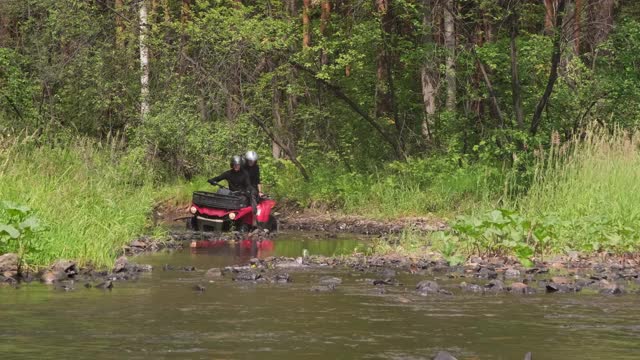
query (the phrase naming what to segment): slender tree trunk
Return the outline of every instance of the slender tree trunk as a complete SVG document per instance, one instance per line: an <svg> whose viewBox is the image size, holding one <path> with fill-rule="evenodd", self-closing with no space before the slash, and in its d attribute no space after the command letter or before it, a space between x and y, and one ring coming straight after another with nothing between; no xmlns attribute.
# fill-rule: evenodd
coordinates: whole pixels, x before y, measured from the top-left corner
<svg viewBox="0 0 640 360"><path fill-rule="evenodd" d="M171 20L169 4L169 0L162 0L163 13L165 22L170 22Z"/></svg>
<svg viewBox="0 0 640 360"><path fill-rule="evenodd" d="M533 135L536 134L541 122L541 116L543 111L546 107L558 76L558 67L561 57L561 46L563 15L565 8L566 0L557 0L558 4L555 14L553 50L551 61L551 67L547 85L543 94L536 107L529 132Z"/></svg>
<svg viewBox="0 0 640 360"><path fill-rule="evenodd" d="M444 32L444 41L447 52L446 63L446 78L447 90L446 107L448 111L454 112L456 109L457 97L457 88L455 62L456 52L456 39L454 15L455 7L455 0L446 0L443 13L445 31Z"/></svg>
<svg viewBox="0 0 640 360"><path fill-rule="evenodd" d="M281 115L280 110L280 103L281 101L280 92L274 80L272 103L272 109L274 125L274 132L279 133L283 127ZM272 141L272 154L275 159L279 159L282 155L282 148L280 144L276 141Z"/></svg>
<svg viewBox="0 0 640 360"><path fill-rule="evenodd" d="M321 5L321 15L320 32L322 37L326 39L327 33L327 28L330 21L331 9L331 5L330 0L322 0ZM321 64L324 65L328 64L328 58L327 53L325 49L323 49L321 55Z"/></svg>
<svg viewBox="0 0 640 360"><path fill-rule="evenodd" d="M140 79L141 83L141 98L140 96L141 105L140 109L141 121L144 122L149 112L149 50L146 41L146 39L148 32L147 5L145 0L139 2L139 20L140 26L139 39L141 75Z"/></svg>
<svg viewBox="0 0 640 360"><path fill-rule="evenodd" d="M116 23L115 29L116 33L115 34L115 40L116 48L121 49L124 47L124 37L125 33L124 22L122 17L124 8L123 0L115 0L115 13L116 11L115 20L115 25Z"/></svg>
<svg viewBox="0 0 640 360"><path fill-rule="evenodd" d="M581 54L582 23L582 19L584 10L583 4L583 0L575 0L574 13L574 50L577 55Z"/></svg>
<svg viewBox="0 0 640 360"><path fill-rule="evenodd" d="M553 34L554 28L554 21L556 13L557 0L544 0L545 12L545 34L549 35Z"/></svg>
<svg viewBox="0 0 640 360"><path fill-rule="evenodd" d="M521 96L521 87L519 77L517 46L516 41L518 34L518 27L519 17L517 5L515 5L510 16L511 23L510 36L510 49L511 71L511 76L512 98L515 116L518 128L522 130L524 129L524 115Z"/></svg>
<svg viewBox="0 0 640 360"><path fill-rule="evenodd" d="M428 142L433 142L434 138L433 131L434 131L436 112L436 105L437 85L435 56L429 54L425 59L421 69L421 83L424 111L424 115L421 127L421 133L424 139ZM424 0L423 3L424 8L423 13L423 26L425 30L424 43L433 45L434 39L434 21L436 20L434 15L436 11L434 0Z"/></svg>
<svg viewBox="0 0 640 360"><path fill-rule="evenodd" d="M307 48L311 46L311 38L310 15L309 15L311 4L311 0L303 0L303 11L302 15L303 29L303 48Z"/></svg>
<svg viewBox="0 0 640 360"><path fill-rule="evenodd" d="M377 59L376 58L377 66L376 107L376 117L382 117L389 116L392 111L392 104L391 95L389 87L388 70L388 65L389 57L386 43L388 39L388 35L391 31L391 14L389 13L388 0L376 0L378 15L381 17L383 37L381 46L378 50Z"/></svg>

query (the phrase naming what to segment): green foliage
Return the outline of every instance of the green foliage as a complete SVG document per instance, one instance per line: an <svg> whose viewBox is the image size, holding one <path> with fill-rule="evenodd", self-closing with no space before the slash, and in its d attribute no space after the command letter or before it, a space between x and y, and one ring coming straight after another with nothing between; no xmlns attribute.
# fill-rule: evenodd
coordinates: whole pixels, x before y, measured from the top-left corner
<svg viewBox="0 0 640 360"><path fill-rule="evenodd" d="M28 266L28 262L34 253L44 250L47 246L46 239L38 238L37 234L45 229L40 223L39 219L34 215L31 208L3 200L0 204L0 254L12 252L17 253L22 264Z"/></svg>
<svg viewBox="0 0 640 360"><path fill-rule="evenodd" d="M122 246L128 243L135 237L149 231L149 212L155 202L171 193L165 187L158 189L149 178L139 176L146 172L124 166L120 151L113 144L97 142L80 138L64 140L65 145L41 147L28 138L18 142L7 142L0 140L0 198L24 205L16 206L6 203L0 211L0 221L3 225L1 251L17 251L24 254L23 258L29 266L45 266L60 258L74 259L82 263L92 262L95 266L109 266ZM46 227L39 226L40 220ZM150 170L148 163L144 169Z"/></svg>

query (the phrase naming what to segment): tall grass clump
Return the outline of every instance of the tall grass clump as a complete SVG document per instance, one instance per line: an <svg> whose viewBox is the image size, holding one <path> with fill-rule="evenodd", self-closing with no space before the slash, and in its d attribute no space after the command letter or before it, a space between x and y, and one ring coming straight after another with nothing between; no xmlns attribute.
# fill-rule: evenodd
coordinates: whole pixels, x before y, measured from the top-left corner
<svg viewBox="0 0 640 360"><path fill-rule="evenodd" d="M15 137L0 138L0 200L28 207L41 224L41 230L34 235L37 246L24 255L24 262L31 266L44 266L59 258L74 259L83 263L90 262L97 266L107 266L112 263L118 250L136 236L144 232L150 210L157 196L154 190L151 170L137 153L124 154L116 140L112 139L103 143L81 138L66 139L60 142L48 141L43 145L38 138Z"/></svg>
<svg viewBox="0 0 640 360"><path fill-rule="evenodd" d="M603 251L626 252L637 251L640 247L640 130L630 131L618 128L609 129L602 127L593 126L564 144L559 143L557 135L552 139L552 147L538 157L535 176L531 187L526 195L517 200L517 210L527 218L556 217L558 222L556 227L557 247L586 251Z"/></svg>

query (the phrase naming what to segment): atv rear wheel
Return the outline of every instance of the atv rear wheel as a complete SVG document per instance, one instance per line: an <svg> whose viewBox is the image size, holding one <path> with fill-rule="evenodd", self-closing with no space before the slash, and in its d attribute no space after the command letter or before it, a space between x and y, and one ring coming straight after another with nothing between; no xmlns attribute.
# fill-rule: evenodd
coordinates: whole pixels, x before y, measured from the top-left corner
<svg viewBox="0 0 640 360"><path fill-rule="evenodd" d="M277 218L273 215L270 215L265 227L269 232L273 233L278 231L278 222Z"/></svg>

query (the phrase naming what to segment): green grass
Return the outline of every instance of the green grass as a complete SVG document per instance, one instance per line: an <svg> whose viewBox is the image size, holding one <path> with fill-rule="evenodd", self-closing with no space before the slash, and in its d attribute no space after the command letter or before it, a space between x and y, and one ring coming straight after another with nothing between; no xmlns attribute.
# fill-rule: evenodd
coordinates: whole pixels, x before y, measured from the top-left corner
<svg viewBox="0 0 640 360"><path fill-rule="evenodd" d="M640 131L630 132L619 129L608 129L593 127L584 133L582 140L574 140L561 145L555 145L539 157L536 176L533 183L526 196L517 199L515 206L521 214L527 217L555 216L558 220L557 237L561 244L556 248L567 247L585 251L593 251L606 250L620 252L637 251L640 244Z"/></svg>
<svg viewBox="0 0 640 360"><path fill-rule="evenodd" d="M35 140L27 138L5 138L0 144L0 200L8 201L29 206L46 229L35 236L42 250L27 253L24 259L29 266L44 266L60 258L74 259L82 263L90 262L98 266L111 266L119 249L137 236L149 231L148 215L154 203L169 193L166 189L160 189L154 186L152 169L123 155L114 140L104 144L84 139L72 139L63 146L51 145L35 145Z"/></svg>

